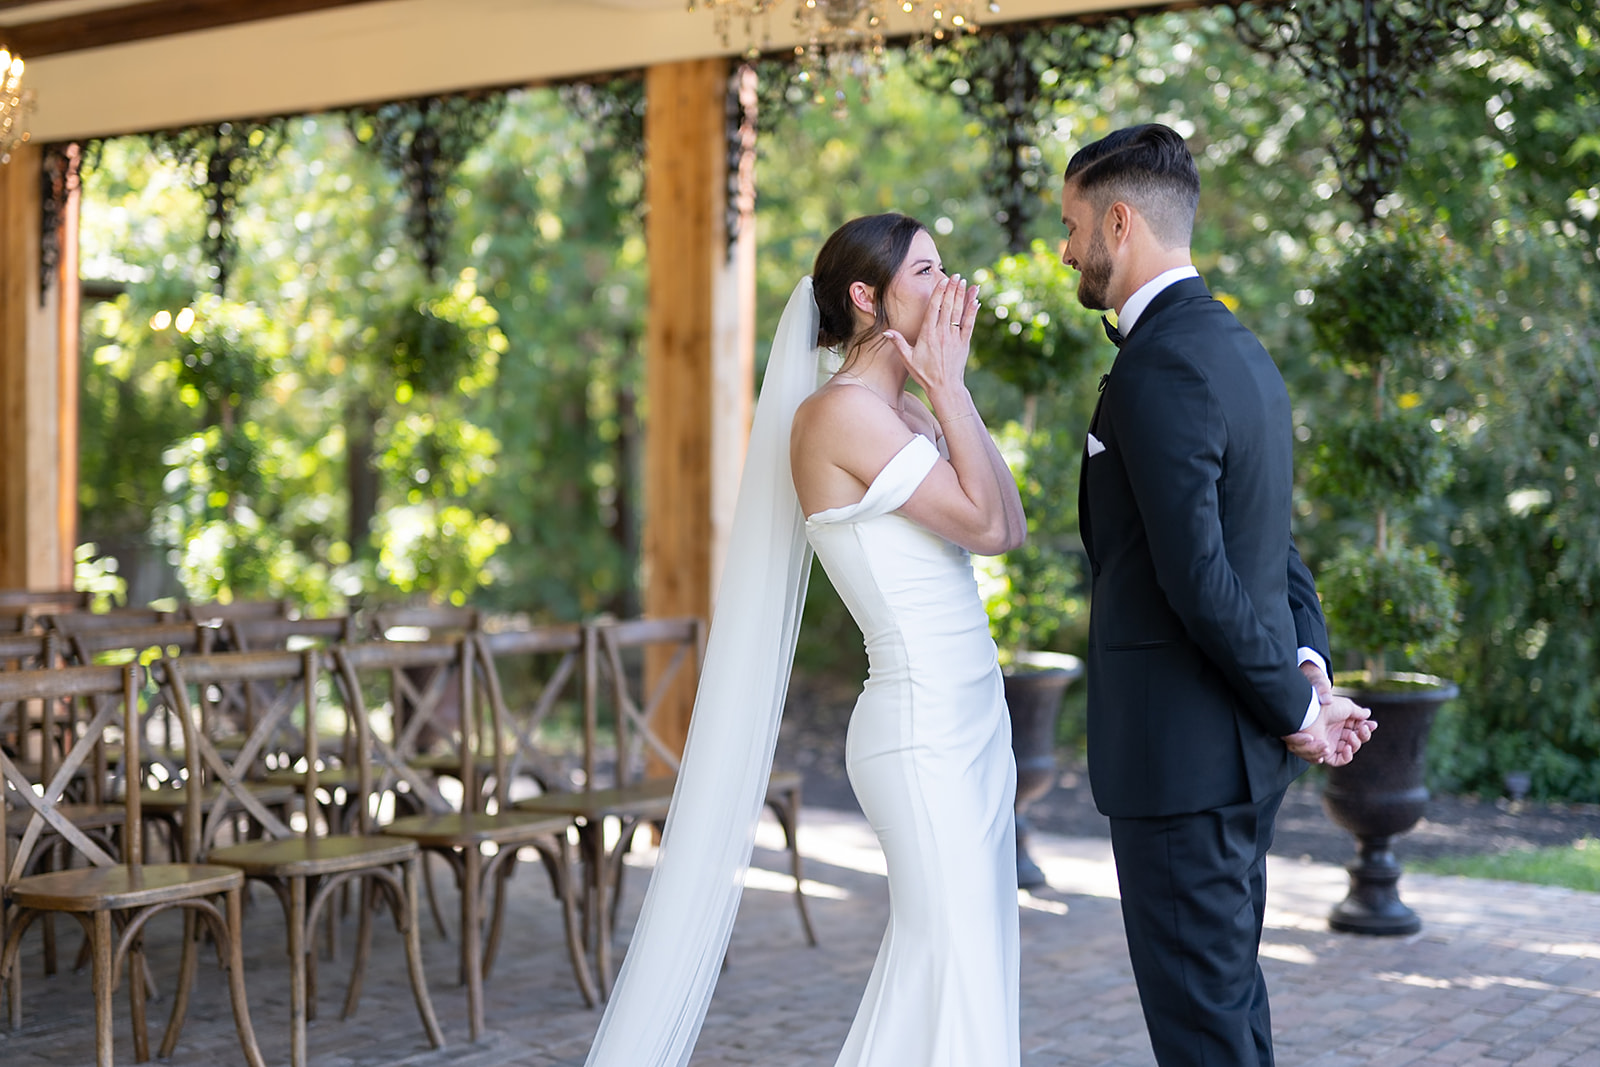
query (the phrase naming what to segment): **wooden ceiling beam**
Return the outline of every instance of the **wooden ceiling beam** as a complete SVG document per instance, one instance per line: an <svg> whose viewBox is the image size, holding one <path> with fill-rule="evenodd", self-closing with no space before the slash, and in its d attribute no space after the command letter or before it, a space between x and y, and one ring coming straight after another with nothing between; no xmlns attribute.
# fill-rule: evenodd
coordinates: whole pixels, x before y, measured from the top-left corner
<svg viewBox="0 0 1600 1067"><path fill-rule="evenodd" d="M0 26L0 38L4 38L13 52L28 60L143 40L372 2L376 0L148 0L144 2L7 26Z"/></svg>

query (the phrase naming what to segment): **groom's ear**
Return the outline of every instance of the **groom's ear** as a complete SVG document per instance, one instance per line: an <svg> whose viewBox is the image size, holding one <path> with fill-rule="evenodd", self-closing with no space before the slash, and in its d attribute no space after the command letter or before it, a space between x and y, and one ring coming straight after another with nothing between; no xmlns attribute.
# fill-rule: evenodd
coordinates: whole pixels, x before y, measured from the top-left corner
<svg viewBox="0 0 1600 1067"><path fill-rule="evenodd" d="M875 315L875 299L872 287L864 282L858 281L850 284L849 295L854 306L869 315Z"/></svg>
<svg viewBox="0 0 1600 1067"><path fill-rule="evenodd" d="M1104 222L1107 243L1114 247L1122 245L1131 237L1133 232L1134 212L1131 206L1123 200L1113 201L1108 210Z"/></svg>

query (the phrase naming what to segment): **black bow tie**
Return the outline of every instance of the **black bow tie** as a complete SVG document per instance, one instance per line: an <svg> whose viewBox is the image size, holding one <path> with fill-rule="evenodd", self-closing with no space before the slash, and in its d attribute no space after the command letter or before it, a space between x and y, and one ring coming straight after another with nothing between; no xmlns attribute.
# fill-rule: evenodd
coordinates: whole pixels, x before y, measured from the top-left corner
<svg viewBox="0 0 1600 1067"><path fill-rule="evenodd" d="M1121 331L1104 316L1102 316L1102 322L1106 335L1111 342L1119 348L1124 344L1125 338Z"/></svg>

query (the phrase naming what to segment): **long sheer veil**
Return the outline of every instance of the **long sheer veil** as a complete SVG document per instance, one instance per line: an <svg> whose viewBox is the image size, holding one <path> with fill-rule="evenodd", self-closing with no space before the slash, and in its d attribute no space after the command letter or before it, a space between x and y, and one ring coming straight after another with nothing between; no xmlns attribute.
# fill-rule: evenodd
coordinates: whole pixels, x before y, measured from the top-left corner
<svg viewBox="0 0 1600 1067"><path fill-rule="evenodd" d="M657 860L630 945L586 1062L587 1067L685 1067L701 1028L729 940L763 804L792 665L811 558L789 464L790 429L796 408L819 385L818 313L809 276L794 289L778 326L757 404L722 577L686 745Z"/></svg>

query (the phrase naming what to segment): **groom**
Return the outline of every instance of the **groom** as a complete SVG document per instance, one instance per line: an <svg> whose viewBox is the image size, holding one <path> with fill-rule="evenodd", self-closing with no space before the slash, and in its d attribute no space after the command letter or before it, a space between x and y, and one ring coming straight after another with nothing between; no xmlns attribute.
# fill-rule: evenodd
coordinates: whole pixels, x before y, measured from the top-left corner
<svg viewBox="0 0 1600 1067"><path fill-rule="evenodd" d="M1284 791L1308 761L1346 763L1373 729L1366 710L1331 692L1326 673L1327 636L1314 585L1291 540L1292 430L1289 398L1276 366L1255 337L1210 293L1191 263L1189 245L1200 189L1197 166L1180 135L1153 123L1119 130L1077 151L1065 172L1061 211L1068 234L1062 261L1080 271L1078 298L1088 308L1118 313L1106 332L1122 348L1105 380L1087 440L1080 484L1080 525L1093 576L1088 658L1088 758L1095 804L1109 818L1131 960L1158 1064L1227 1067L1273 1063L1268 996L1257 958L1265 905L1265 858Z"/></svg>

